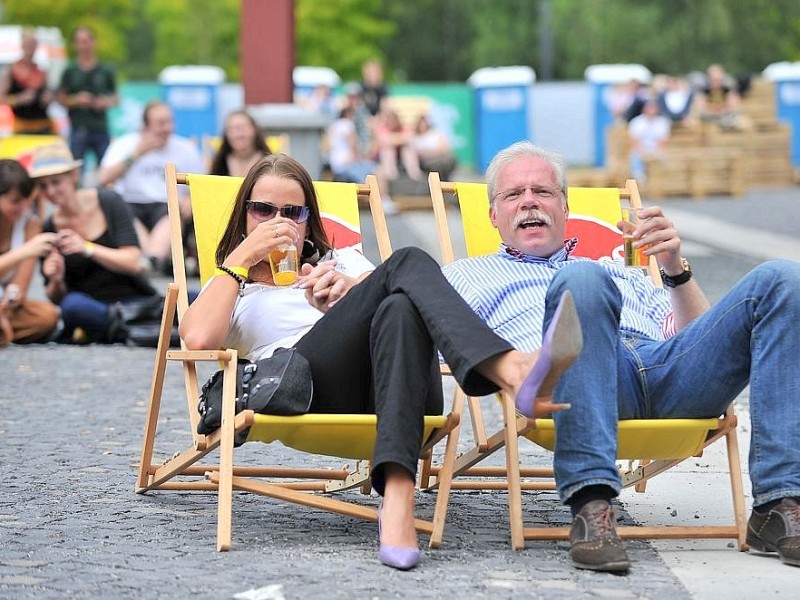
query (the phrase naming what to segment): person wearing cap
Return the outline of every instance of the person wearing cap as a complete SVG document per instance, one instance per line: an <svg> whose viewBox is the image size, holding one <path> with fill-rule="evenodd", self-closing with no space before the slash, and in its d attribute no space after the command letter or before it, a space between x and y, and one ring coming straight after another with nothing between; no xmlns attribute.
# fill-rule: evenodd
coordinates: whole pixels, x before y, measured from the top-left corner
<svg viewBox="0 0 800 600"><path fill-rule="evenodd" d="M132 305L157 296L156 292L141 272L141 253L130 209L117 193L108 189L79 189L81 160L75 160L66 144L59 142L34 149L29 173L54 209L42 229L57 234L55 247L43 258L42 273L45 279L45 292L50 300L60 305L64 328L60 341L111 343L126 341L126 335L120 303Z"/></svg>
<svg viewBox="0 0 800 600"><path fill-rule="evenodd" d="M98 173L98 182L103 186L112 186L129 205L135 218L135 225L143 251L151 266L170 273L171 257L170 235L165 178L165 168L168 163L175 164L178 172L195 173L205 173L206 169L198 148L189 140L175 134L174 116L171 107L162 101L152 101L146 105L143 114L143 126L141 131L128 133L113 141L102 161ZM181 199L181 208L184 219L188 220L192 214L187 193Z"/></svg>

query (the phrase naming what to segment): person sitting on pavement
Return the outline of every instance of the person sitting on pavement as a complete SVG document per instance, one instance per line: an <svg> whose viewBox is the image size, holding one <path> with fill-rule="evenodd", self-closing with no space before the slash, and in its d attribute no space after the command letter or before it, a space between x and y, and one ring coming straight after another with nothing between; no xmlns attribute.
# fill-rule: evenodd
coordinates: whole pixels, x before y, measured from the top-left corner
<svg viewBox="0 0 800 600"><path fill-rule="evenodd" d="M108 148L98 170L98 181L101 186L112 186L130 206L135 218L136 229L142 249L152 268L171 275L170 229L168 215L165 176L166 163L174 163L178 172L205 173L205 167L198 149L191 141L175 134L173 112L169 105L161 101L152 101L146 105L143 115L143 127L141 131L129 133L115 139ZM184 219L188 221L192 215L187 191L182 190L181 209Z"/></svg>
<svg viewBox="0 0 800 600"><path fill-rule="evenodd" d="M800 567L800 412L797 408L800 373L794 366L800 353L800 264L790 261L768 261L754 268L711 308L681 251L681 240L673 224L656 205L640 210L641 225L617 224L635 238L634 246L657 259L666 288L658 288L639 270L627 269L619 261L594 261L570 256L578 240L564 238L569 211L565 162L561 156L527 142L519 142L497 153L486 171L492 224L498 229L503 243L496 255L458 260L443 269L449 281L497 333L522 350L537 348L554 312L556 299L570 291L583 329L584 349L554 387L553 402L570 404L572 409L554 414L559 441L553 458L558 495L573 513L569 552L575 567L606 571L626 571L630 562L616 531L611 501L622 489L616 461L618 419L699 418L720 416L749 383L752 437L750 467L754 505L748 524L747 543L752 549L777 553L783 562Z"/></svg>
<svg viewBox="0 0 800 600"><path fill-rule="evenodd" d="M57 325L59 314L57 307L50 303L26 298L37 259L47 254L55 247L57 236L52 233L42 233L40 220L31 210L34 191L34 184L24 167L14 159L0 159L0 347L12 342L21 343L44 341Z"/></svg>
<svg viewBox="0 0 800 600"><path fill-rule="evenodd" d="M538 403L581 348L572 343L581 333L568 295L561 301L561 317L554 320L553 342L537 353L520 353L493 332L470 309L446 281L436 261L417 248L401 248L376 269L358 252L340 252L335 260L303 261L297 284L277 287L267 257L277 248L292 245L315 248L314 255L329 256L330 244L323 229L312 179L299 162L281 153L259 161L244 179L216 253L218 271L187 310L179 328L187 349L236 348L241 359L256 360L270 356L278 348L295 348L310 364L313 382L311 412L378 414L377 436L371 468L372 485L382 497L379 560L396 569L410 569L420 560L413 517L415 477L422 440L424 414L442 414L443 402L437 348L442 352L460 385L470 393L482 394L502 389L521 401L551 411L553 406ZM563 338L571 342L567 351L557 345Z"/></svg>
<svg viewBox="0 0 800 600"><path fill-rule="evenodd" d="M116 192L108 189L79 189L81 160L75 160L66 144L61 142L35 148L29 173L45 197L55 208L44 224L44 230L58 235L55 246L44 258L42 265L46 294L51 301L60 305L64 329L59 341L81 343L124 343L127 338L121 307L116 303L132 304L156 297L157 293L141 272L141 252L129 207Z"/></svg>

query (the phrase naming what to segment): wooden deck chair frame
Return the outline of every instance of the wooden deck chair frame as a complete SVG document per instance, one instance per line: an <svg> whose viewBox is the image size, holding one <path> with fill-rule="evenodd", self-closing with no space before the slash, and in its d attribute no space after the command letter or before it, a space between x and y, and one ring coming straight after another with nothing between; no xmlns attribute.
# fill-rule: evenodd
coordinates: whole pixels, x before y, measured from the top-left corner
<svg viewBox="0 0 800 600"><path fill-rule="evenodd" d="M442 537L450 489L508 489L508 495L511 542L514 549L523 549L527 540L568 540L569 527L550 527L524 528L523 523L521 490L554 490L553 468L526 468L519 465L518 437L522 436L541 435L546 443L535 442L552 450L555 430L552 419L539 419L534 422L516 413L513 399L504 395L501 399L504 423L503 429L487 436L479 398L468 397L457 386L452 411L461 416L466 403L469 410L476 445L459 456L455 456L460 430L458 426L449 437L441 467L426 464L423 469L422 487L438 488L443 507L430 541L431 546L437 546ZM664 456L651 460L633 447L621 474L624 487L634 486L635 491L644 492L647 481L692 456L700 456L705 447L721 438L725 438L733 508L734 524L713 526L629 526L617 528L621 538L634 539L734 538L740 550L746 551L746 513L736 428L737 420L732 405L719 419L646 420L621 420L618 425L621 447L625 436L634 435L644 427L648 431L675 435L670 426L687 426L686 435L695 437L695 450L679 456ZM443 263L448 264L455 259L449 228L444 194L451 194L458 199L459 182L440 182L438 173L430 173L429 182ZM636 208L642 206L635 180L627 180L625 188L613 188L621 200ZM503 447L506 452L506 467L478 467L474 465ZM648 271L655 284L661 285L655 258L651 258ZM486 226L491 227L488 217L488 198L486 198Z"/></svg>
<svg viewBox="0 0 800 600"><path fill-rule="evenodd" d="M188 307L187 285L184 261L178 190L179 183L191 186L192 179L212 176L177 174L173 164L166 167L166 174L175 282L168 284L155 361L136 487L137 493L159 490L211 490L218 494L217 550L224 551L231 547L232 490L249 491L270 497L328 511L375 521L378 517L375 509L319 494L359 487L364 494L370 492L368 460L359 460L353 468L330 469L269 466L234 466L234 434L250 426L248 439L279 440L292 447L282 434L297 436L297 432L321 426L336 428L337 435L314 436L310 445L334 444L334 451L322 451L317 453L348 458L368 457L374 441L376 415L329 415L311 414L289 417L254 414L252 410L234 414L237 351L231 349L187 350L182 340L180 350L169 350L171 326L177 313L181 318ZM161 463L154 462L155 442L166 370L168 362L181 362L192 443L189 447ZM199 416L196 408L199 395L197 362L217 361L223 365L223 414L221 428L207 436L196 433ZM351 186L361 196L368 197L382 261L392 253L385 218L382 211L376 177L370 175L364 184L315 182L315 186ZM421 458L453 429L458 420L457 415L425 417L426 442L421 451ZM417 531L429 533L433 532L433 522L415 519ZM220 451L217 464L200 464L201 460L218 447ZM201 273L208 268L201 259ZM363 439L365 432L372 432L372 437ZM352 200L357 214L357 197ZM338 445L331 438L339 440Z"/></svg>

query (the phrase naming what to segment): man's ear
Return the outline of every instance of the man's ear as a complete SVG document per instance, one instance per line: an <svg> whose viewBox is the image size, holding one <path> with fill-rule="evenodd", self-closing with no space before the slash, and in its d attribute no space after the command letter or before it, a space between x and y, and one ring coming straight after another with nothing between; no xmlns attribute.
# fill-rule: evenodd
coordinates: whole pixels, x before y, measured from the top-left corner
<svg viewBox="0 0 800 600"><path fill-rule="evenodd" d="M490 202L489 207L489 217L492 224L496 229L498 227L497 222L496 216L496 212L494 204Z"/></svg>

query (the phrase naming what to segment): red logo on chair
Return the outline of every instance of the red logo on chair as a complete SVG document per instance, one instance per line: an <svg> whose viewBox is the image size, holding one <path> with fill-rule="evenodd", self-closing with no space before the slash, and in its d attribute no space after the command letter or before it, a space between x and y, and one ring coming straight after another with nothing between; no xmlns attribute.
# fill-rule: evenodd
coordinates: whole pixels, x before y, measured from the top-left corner
<svg viewBox="0 0 800 600"><path fill-rule="evenodd" d="M579 242L573 255L594 259L619 260L622 256L621 232L614 226L604 221L585 215L570 214L566 227L566 238L577 237Z"/></svg>
<svg viewBox="0 0 800 600"><path fill-rule="evenodd" d="M337 249L360 245L362 240L360 232L350 224L332 215L323 213L322 215L323 226L329 241Z"/></svg>

